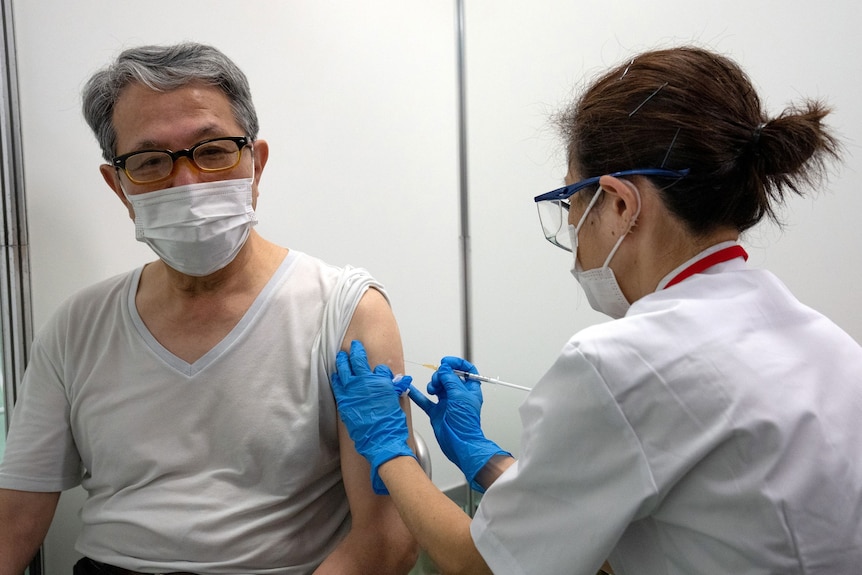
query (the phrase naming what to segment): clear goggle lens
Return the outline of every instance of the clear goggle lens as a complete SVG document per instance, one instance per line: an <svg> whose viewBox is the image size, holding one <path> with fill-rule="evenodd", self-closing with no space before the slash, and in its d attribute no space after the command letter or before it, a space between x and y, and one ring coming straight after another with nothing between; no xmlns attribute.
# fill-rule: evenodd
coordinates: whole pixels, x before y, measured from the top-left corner
<svg viewBox="0 0 862 575"><path fill-rule="evenodd" d="M547 200L536 203L540 221L546 239L555 245L567 251L572 252L573 248L570 235L568 229L569 202L564 200Z"/></svg>

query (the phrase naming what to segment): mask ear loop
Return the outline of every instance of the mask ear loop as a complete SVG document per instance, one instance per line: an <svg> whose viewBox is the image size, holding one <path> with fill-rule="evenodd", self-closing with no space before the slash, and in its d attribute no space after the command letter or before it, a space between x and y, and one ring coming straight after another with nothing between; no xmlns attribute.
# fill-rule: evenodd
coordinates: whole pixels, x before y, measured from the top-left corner
<svg viewBox="0 0 862 575"><path fill-rule="evenodd" d="M578 236L581 228L585 221L589 213L597 201L599 196L604 190L599 186L596 192L576 225L571 230L572 251L577 264Z"/></svg>
<svg viewBox="0 0 862 575"><path fill-rule="evenodd" d="M600 195L604 190L600 185L597 190L578 222L576 226L576 230L580 230L581 227L585 221L589 213L597 201Z"/></svg>
<svg viewBox="0 0 862 575"><path fill-rule="evenodd" d="M629 223L628 227L615 244L604 263L602 267L608 267L611 260L619 248L622 242L630 232L636 222L641 210L641 200L639 192L636 186L626 180L621 180L633 190L637 199L637 206L636 211Z"/></svg>
<svg viewBox="0 0 862 575"><path fill-rule="evenodd" d="M121 168L115 167L116 172L116 176L117 182L123 195L126 199L130 201L129 196L124 187L122 179Z"/></svg>

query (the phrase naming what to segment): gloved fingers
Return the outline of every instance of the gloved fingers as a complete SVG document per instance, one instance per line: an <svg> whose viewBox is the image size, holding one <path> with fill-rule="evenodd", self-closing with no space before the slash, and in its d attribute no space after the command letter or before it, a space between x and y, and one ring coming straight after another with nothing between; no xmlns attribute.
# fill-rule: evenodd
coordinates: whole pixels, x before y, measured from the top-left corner
<svg viewBox="0 0 862 575"><path fill-rule="evenodd" d="M443 389L438 391L438 397L447 397L452 402L459 405L471 405L473 409L479 409L483 401L480 381L472 379L467 375L463 380L461 375L455 374L448 366L443 365L438 371L439 376L437 380L437 386Z"/></svg>
<svg viewBox="0 0 862 575"><path fill-rule="evenodd" d="M439 397L446 394L445 386L441 378L445 376L455 376L451 369L448 365L442 364L432 376L431 379L426 388L428 393Z"/></svg>
<svg viewBox="0 0 862 575"><path fill-rule="evenodd" d="M471 378L469 374L474 374L478 375L478 370L473 364L464 359L452 356L448 356L443 358L438 372L443 374L440 379L441 384L446 385L444 382L448 381L451 385L448 386L450 391L460 388L455 386L453 377L457 377L463 384L463 388L474 393L480 390L481 383L479 380ZM467 373L466 375L456 374L448 375L448 370L456 370Z"/></svg>
<svg viewBox="0 0 862 575"><path fill-rule="evenodd" d="M396 376L394 375L388 365L384 364L380 364L374 368L373 373L384 377L388 379L392 382L393 387L397 394L399 396L406 392L408 387L412 381L412 377L408 375L404 375L400 374Z"/></svg>
<svg viewBox="0 0 862 575"><path fill-rule="evenodd" d="M436 377L436 372L431 380L426 386L427 393L433 395L437 395L443 390L443 386L439 382L439 381Z"/></svg>
<svg viewBox="0 0 862 575"><path fill-rule="evenodd" d="M448 364L441 364L437 371L433 374L432 379L428 386L429 393L442 397L463 389L469 385L464 382L459 375L455 374L452 369Z"/></svg>
<svg viewBox="0 0 862 575"><path fill-rule="evenodd" d="M390 379L394 379L394 375L388 365L384 364L380 364L374 368L373 373L380 375L386 376Z"/></svg>
<svg viewBox="0 0 862 575"><path fill-rule="evenodd" d="M338 375L342 390L346 388L346 383L353 375L350 365L349 357L347 353L340 350L336 356L336 374Z"/></svg>
<svg viewBox="0 0 862 575"><path fill-rule="evenodd" d="M470 362L462 358L454 356L447 356L441 359L441 366L446 365L454 369L470 373L477 374L479 373L478 369Z"/></svg>
<svg viewBox="0 0 862 575"><path fill-rule="evenodd" d="M412 385L412 377L408 375L399 375L392 378L393 387L396 393L399 397L403 395Z"/></svg>
<svg viewBox="0 0 862 575"><path fill-rule="evenodd" d="M433 401L426 396L419 390L412 385L409 385L408 389L408 393L411 400L427 414L431 416L431 411L436 405Z"/></svg>
<svg viewBox="0 0 862 575"><path fill-rule="evenodd" d="M371 373L371 368L368 362L367 354L365 349L361 342L357 340L352 340L350 348L349 362L353 374L358 375L363 375Z"/></svg>
<svg viewBox="0 0 862 575"><path fill-rule="evenodd" d="M344 392L344 386L342 381L337 372L333 372L330 377L331 386L335 395L337 400L340 395Z"/></svg>

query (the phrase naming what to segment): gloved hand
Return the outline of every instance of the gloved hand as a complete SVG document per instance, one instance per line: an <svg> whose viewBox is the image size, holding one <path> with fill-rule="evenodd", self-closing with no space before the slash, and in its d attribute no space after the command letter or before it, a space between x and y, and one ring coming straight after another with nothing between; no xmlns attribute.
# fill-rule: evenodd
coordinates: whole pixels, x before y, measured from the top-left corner
<svg viewBox="0 0 862 575"><path fill-rule="evenodd" d="M408 432L406 417L399 402L399 393L394 386L392 371L385 365L379 365L372 371L369 365L365 349L359 341L352 341L349 355L341 350L336 357L336 372L331 375L331 384L340 415L358 452L370 462L372 487L376 494L386 495L388 491L378 473L379 466L395 457L403 455L415 457L407 442ZM404 375L399 381L409 387L412 378Z"/></svg>
<svg viewBox="0 0 862 575"><path fill-rule="evenodd" d="M479 382L468 378L464 381L451 370L455 369L472 373L478 373L474 365L461 358L447 356L442 359L441 364L428 385L428 392L439 397L435 403L411 385L409 396L419 407L429 415L436 438L446 456L461 469L472 488L482 493L485 489L475 481L475 476L486 464L491 457L498 454L511 455L485 436L480 425L480 413L483 400Z"/></svg>

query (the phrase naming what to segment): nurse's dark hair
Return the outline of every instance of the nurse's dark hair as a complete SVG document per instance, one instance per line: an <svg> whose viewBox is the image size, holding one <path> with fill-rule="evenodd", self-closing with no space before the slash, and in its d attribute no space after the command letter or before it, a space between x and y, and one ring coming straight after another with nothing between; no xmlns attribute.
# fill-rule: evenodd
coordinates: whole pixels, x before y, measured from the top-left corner
<svg viewBox="0 0 862 575"><path fill-rule="evenodd" d="M840 143L823 122L830 109L820 101L808 100L789 107L775 117L768 117L749 78L733 60L699 47L688 46L644 52L600 76L571 105L553 118L566 141L569 167L583 179L627 169L647 168L690 169L689 175L681 180L651 179L661 191L665 205L697 235L729 226L743 232L767 217L780 224L775 208L785 200L788 191L802 196L807 188L821 183L832 160L840 159Z"/></svg>
<svg viewBox="0 0 862 575"><path fill-rule="evenodd" d="M182 43L168 46L141 46L123 51L112 64L94 74L83 88L83 114L99 143L104 159L109 162L116 153L116 133L113 121L114 108L124 88L133 83L139 83L153 90L166 92L194 83L217 87L228 97L236 120L247 136L254 140L258 135L259 125L246 75L225 54L211 46L195 43Z"/></svg>

